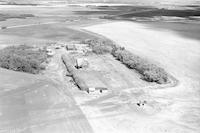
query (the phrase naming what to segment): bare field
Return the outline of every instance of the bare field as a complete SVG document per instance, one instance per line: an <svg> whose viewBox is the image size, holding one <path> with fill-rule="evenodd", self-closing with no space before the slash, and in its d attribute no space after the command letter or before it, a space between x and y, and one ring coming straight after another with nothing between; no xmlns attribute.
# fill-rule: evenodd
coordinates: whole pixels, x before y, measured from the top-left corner
<svg viewBox="0 0 200 133"><path fill-rule="evenodd" d="M34 24L52 22L66 22L67 25L81 25L85 23L86 24L93 24L93 22L98 21L100 20L93 20L99 18L95 15L90 15L88 14L84 15L76 13L76 12L81 11L79 12L86 11L91 11L96 9L90 9L85 7L75 6L70 6L58 7L48 6L44 7L40 6L31 7L21 6L10 6L12 7L6 6L2 6L0 9L0 14L12 14L16 15L23 14L32 14L36 17L34 17L23 19L7 19L7 21L0 21L0 25L3 26L10 26L28 24ZM88 20L89 18L89 22Z"/></svg>
<svg viewBox="0 0 200 133"><path fill-rule="evenodd" d="M58 23L56 24L52 24L36 25L21 27L17 28L19 27L14 28L6 29L0 32L0 34L7 35L12 35L22 37L29 37L39 39L54 41L67 41L78 40L82 40L85 38L89 38L92 36L85 33L78 31L72 29L67 27L68 26L64 23Z"/></svg>
<svg viewBox="0 0 200 133"><path fill-rule="evenodd" d="M5 21L0 21L0 26L2 27L6 27L6 29L2 30L0 30L0 44L6 45L19 44L42 45L42 44L54 41L64 41L79 40L92 37L92 36L75 29L81 25L88 25L98 23L102 21L97 19L92 19L96 17L94 16L85 16L79 15L74 13L74 11L80 11L89 10L88 8L82 7L46 7L40 7L14 6L8 7L10 6L3 6L0 10L0 14L32 14L36 17L34 17L23 19L18 19L14 18L12 19L8 19Z"/></svg>
<svg viewBox="0 0 200 133"><path fill-rule="evenodd" d="M176 133L191 132L198 133L200 121L199 116L200 116L199 109L200 96L199 92L200 84L200 62L200 47L199 42L200 41L188 38L184 38L176 33L172 31L159 29L160 30L153 30L151 26L130 22L116 22L114 23L102 24L84 28L90 31L103 35L116 42L120 45L126 47L130 51L136 54L153 61L161 66L166 69L166 71L170 73L177 78L180 82L178 86L159 90L146 90L149 98L155 102L152 104L157 111L159 111L149 118L146 116L144 120L142 116L140 116L136 123L134 117L131 121L130 118L126 119L118 119L114 117L111 122L114 127L117 125L112 123L118 120L120 124L122 120L127 121L128 127L133 126L132 132L136 131L139 132L165 132ZM135 116L138 112L131 110L132 114ZM132 95L131 90L127 95ZM102 108L97 107L97 111ZM131 132L131 128L126 132ZM132 107L128 107L128 111L129 109ZM117 97L120 99L120 96Z"/></svg>

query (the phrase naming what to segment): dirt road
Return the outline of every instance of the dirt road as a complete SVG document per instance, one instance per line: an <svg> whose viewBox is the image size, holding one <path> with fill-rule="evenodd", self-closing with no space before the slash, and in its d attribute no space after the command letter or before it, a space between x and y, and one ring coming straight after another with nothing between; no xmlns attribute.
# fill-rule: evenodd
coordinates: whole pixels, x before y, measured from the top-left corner
<svg viewBox="0 0 200 133"><path fill-rule="evenodd" d="M124 109L127 108L126 111L130 113L129 115L123 115L123 117L107 118L106 122L110 121L110 126L119 128L117 131L144 133L188 133L186 132L194 133L198 133L200 130L200 71L200 42L196 40L185 38L176 34L172 31L162 30L156 30L144 25L138 23L128 22L116 22L110 23L97 25L84 28L85 29L99 34L107 37L113 40L122 46L126 47L127 49L136 54L148 59L166 69L166 70L180 81L180 84L176 87L158 90L146 90L148 93L148 98L147 99L152 101L152 107L157 110L156 113L150 116L142 113L138 115L138 111L131 106L130 102L127 104L121 105ZM135 97L134 93L129 93L125 95L130 97L125 100L120 99L121 96L118 96L118 101L109 100L109 103L116 104L120 102L131 101L131 97ZM95 110L101 110L102 108L98 106ZM121 123L123 126L116 126ZM118 110L120 114L123 111ZM148 114L150 110L146 110ZM109 112L112 114L113 110ZM124 127L125 125L128 129L124 128Z"/></svg>

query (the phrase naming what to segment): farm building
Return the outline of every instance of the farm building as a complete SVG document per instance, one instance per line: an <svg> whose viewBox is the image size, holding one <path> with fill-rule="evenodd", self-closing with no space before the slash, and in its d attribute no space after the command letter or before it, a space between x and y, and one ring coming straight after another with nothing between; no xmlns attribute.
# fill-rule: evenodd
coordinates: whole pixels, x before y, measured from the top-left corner
<svg viewBox="0 0 200 133"><path fill-rule="evenodd" d="M92 87L88 88L87 92L90 93L98 92L99 93L104 93L108 92L108 89L104 87Z"/></svg>
<svg viewBox="0 0 200 133"><path fill-rule="evenodd" d="M76 46L72 44L68 44L70 45L66 45L66 49L69 51L72 50L76 50Z"/></svg>
<svg viewBox="0 0 200 133"><path fill-rule="evenodd" d="M76 68L83 68L88 67L89 64L86 58L77 58L76 61Z"/></svg>

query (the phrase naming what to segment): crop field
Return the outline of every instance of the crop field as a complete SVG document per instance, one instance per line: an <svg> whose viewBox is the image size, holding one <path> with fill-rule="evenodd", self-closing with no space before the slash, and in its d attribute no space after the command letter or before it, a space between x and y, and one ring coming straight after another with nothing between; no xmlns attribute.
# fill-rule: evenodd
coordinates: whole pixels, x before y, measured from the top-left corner
<svg viewBox="0 0 200 133"><path fill-rule="evenodd" d="M3 30L1 33L4 35L12 35L22 37L29 37L33 38L46 40L53 41L75 41L82 40L85 38L89 38L93 36L87 34L83 32L77 31L73 29L66 27L68 26L64 23L57 23L59 24L35 25L34 25L30 27L25 27L10 29ZM52 32L55 31L57 32Z"/></svg>
<svg viewBox="0 0 200 133"><path fill-rule="evenodd" d="M80 26L81 25L85 25L98 23L102 20L97 20L91 19L91 17L79 15L75 14L74 11L82 11L86 10L85 8L81 7L71 7L67 8L61 7L62 8L50 7L32 7L30 8L25 6L23 7L18 6L14 8L12 7L4 7L0 10L0 14L4 15L9 14L15 14L16 16L22 14L30 14L34 15L34 17L30 17L23 19L11 18L13 19L8 19L5 21L0 21L0 26L2 27L6 27L6 29L0 31L1 41L0 39L1 44L7 44L9 45L14 43L17 44L28 44L35 45L39 44L39 45L50 42L55 41L65 41L82 40L86 38L93 38L92 35L88 35L88 34L75 29L74 27Z"/></svg>

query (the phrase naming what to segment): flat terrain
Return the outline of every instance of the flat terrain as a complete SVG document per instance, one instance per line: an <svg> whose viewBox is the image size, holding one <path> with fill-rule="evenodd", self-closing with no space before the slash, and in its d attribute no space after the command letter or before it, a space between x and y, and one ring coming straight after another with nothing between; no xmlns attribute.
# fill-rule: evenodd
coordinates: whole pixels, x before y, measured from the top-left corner
<svg viewBox="0 0 200 133"><path fill-rule="evenodd" d="M148 86L146 82L142 81L137 73L131 71L118 61L114 60L111 56L95 57L90 57L90 72L84 76L92 74L110 89L109 93L97 94L88 94L79 90L74 84L69 77L65 77L65 68L62 63L60 55L66 52L61 49L56 51L56 55L52 59L46 70L40 75L33 75L0 69L0 133L9 133L13 132L20 133L88 133L92 132L99 133L193 133L199 133L200 129L200 73L200 55L199 24L192 25L187 23L177 24L157 22L145 23L139 23L123 21L113 22L113 20L104 20L98 19L99 16L110 15L115 15L126 8L120 6L113 9L105 7L93 8L88 8L76 6L62 6L58 7L54 6L0 6L0 14L33 14L35 17L23 19L15 18L10 18L5 21L0 21L0 26L6 26L7 29L0 30L0 48L10 45L17 45L21 44L34 45L43 45L56 42L61 42L66 44L70 41L94 38L99 34L109 38L134 53L151 61L164 69L179 80L178 86L167 88L156 88ZM143 8L129 7L125 11L136 9L143 10ZM93 85L93 80L92 78L90 84ZM145 101L144 105L138 104ZM85 27L83 30L79 28ZM91 32L83 31L87 30Z"/></svg>
<svg viewBox="0 0 200 133"><path fill-rule="evenodd" d="M60 55L63 51L59 51L52 60L47 69L43 75L34 75L0 69L0 96L1 94L0 103L0 133L8 133L12 132L21 133L60 133L64 132L79 133L87 133L93 132L92 128L74 99L71 90L74 86L68 86L70 82L64 78L65 72L65 68L62 63ZM46 45L47 43L58 42L56 41L63 42L88 38L93 38L94 36L76 30L67 26L80 24L80 20L77 15L73 18L73 14L68 8L40 7L18 6L10 7L5 6L0 9L0 14L19 14L28 13L36 15L36 17L21 19L8 19L5 21L0 21L0 25L8 28L4 30L0 30L0 48L2 48L11 45L18 45L22 44L33 45ZM86 19L82 24L87 22L89 20Z"/></svg>
<svg viewBox="0 0 200 133"><path fill-rule="evenodd" d="M49 42L58 41L63 41L80 40L91 37L91 35L88 35L79 31L72 29L81 25L89 25L101 22L103 20L94 19L98 17L87 15L80 15L73 12L77 11L94 10L83 7L76 7L66 6L62 7L40 6L39 7L35 6L1 6L0 10L0 14L4 15L8 14L11 16L16 16L22 14L31 14L35 17L29 17L25 19L17 18L11 18L4 21L0 21L0 26L8 28L0 31L0 45L22 44L37 45L41 45Z"/></svg>
<svg viewBox="0 0 200 133"><path fill-rule="evenodd" d="M3 69L0 69L0 82L1 86L0 91L0 133L9 133L13 132L18 133L67 133L65 132L89 133L93 131L89 124L87 120L79 107L76 103L67 85L65 84L63 76L65 73L65 69L62 63L60 58L61 54L59 54L53 58L47 69L43 75L37 75L27 74L19 72L15 72Z"/></svg>
<svg viewBox="0 0 200 133"><path fill-rule="evenodd" d="M151 25L147 25L131 22L113 22L115 23L102 24L94 26L86 27L85 29L105 36L115 41L120 45L126 47L130 51L142 57L147 58L153 62L158 64L164 68L179 80L179 85L176 87L159 90L149 90L149 96L157 102L157 106L161 110L150 118L155 117L157 118L149 120L146 116L145 120L140 118L136 123L134 116L134 120L128 120L126 123L128 127L135 127L133 128L129 128L129 132L152 132L152 133L156 131L160 133L165 132L175 133L192 132L198 133L200 129L199 130L200 120L200 113L199 108L200 98L199 100L200 95L199 91L200 85L200 61L200 49L199 40L188 38L184 38L175 32L170 30L162 29L153 30ZM117 122L116 118L113 117L113 121ZM136 112L133 111L132 114L135 115ZM113 128L117 125L113 124ZM162 103L165 101L165 104Z"/></svg>
<svg viewBox="0 0 200 133"><path fill-rule="evenodd" d="M11 36L24 37L22 38L26 37L28 39L30 38L38 40L45 40L50 42L57 41L61 41L61 42L82 40L86 38L90 38L92 36L90 35L85 34L87 33L83 33L79 31L73 30L72 28L68 28L68 26L64 23L54 23L56 24L33 25L21 27L17 27L11 28L6 29L1 32L4 36L8 35Z"/></svg>

